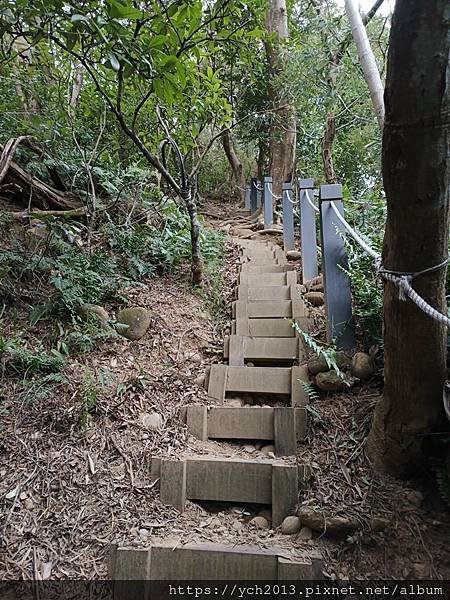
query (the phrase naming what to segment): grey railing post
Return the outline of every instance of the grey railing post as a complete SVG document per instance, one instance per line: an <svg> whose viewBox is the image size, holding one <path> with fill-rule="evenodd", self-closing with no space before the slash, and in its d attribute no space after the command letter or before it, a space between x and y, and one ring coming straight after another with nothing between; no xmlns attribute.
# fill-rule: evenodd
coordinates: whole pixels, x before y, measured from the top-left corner
<svg viewBox="0 0 450 600"><path fill-rule="evenodd" d="M283 222L283 229L284 251L295 250L294 223L294 212L293 210L294 206L292 200L292 184L290 183L283 183L282 190L283 188L282 200Z"/></svg>
<svg viewBox="0 0 450 600"><path fill-rule="evenodd" d="M318 276L317 238L316 227L316 212L309 202L313 202L314 179L298 179L299 192L300 218L301 251L302 261L302 281L304 283Z"/></svg>
<svg viewBox="0 0 450 600"><path fill-rule="evenodd" d="M270 227L273 223L273 204L272 195L270 189L272 182L272 177L268 176L264 176L263 193L263 199L264 221L264 227L266 228Z"/></svg>
<svg viewBox="0 0 450 600"><path fill-rule="evenodd" d="M246 185L245 190L245 209L247 210L251 210L251 187L250 185Z"/></svg>
<svg viewBox="0 0 450 600"><path fill-rule="evenodd" d="M254 213L257 209L257 178L253 177L252 179L251 177L250 192L250 209L251 213Z"/></svg>
<svg viewBox="0 0 450 600"><path fill-rule="evenodd" d="M352 305L350 281L349 277L345 271L348 266L344 240L340 234L339 222L332 208L332 203L341 214L343 214L342 187L339 183L332 185L324 185L320 187L321 244L322 250L322 268L324 280L325 304L327 320L327 336L329 342L334 341L339 348L349 349L354 347L354 326L352 314Z"/></svg>

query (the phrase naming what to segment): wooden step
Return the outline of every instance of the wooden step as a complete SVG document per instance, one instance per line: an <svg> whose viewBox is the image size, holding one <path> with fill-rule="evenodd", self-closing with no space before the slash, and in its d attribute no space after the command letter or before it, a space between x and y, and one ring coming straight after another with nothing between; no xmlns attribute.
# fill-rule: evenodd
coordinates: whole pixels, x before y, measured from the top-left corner
<svg viewBox="0 0 450 600"><path fill-rule="evenodd" d="M249 361L256 364L262 362L266 364L270 362L275 366L279 363L291 363L294 361L300 361L306 358L306 353L302 337L275 338L240 336L236 335L226 336L224 343L224 358L227 359L230 366L244 366L245 362Z"/></svg>
<svg viewBox="0 0 450 600"><path fill-rule="evenodd" d="M264 337L282 338L289 337L298 337L295 329L292 325L292 321L284 319L269 319L237 319L232 322L231 327L231 333L241 336Z"/></svg>
<svg viewBox="0 0 450 600"><path fill-rule="evenodd" d="M289 318L293 319L298 318L308 317L309 312L303 300L297 300L264 301L254 302L247 302L243 300L234 301L232 304L232 314L233 318Z"/></svg>
<svg viewBox="0 0 450 600"><path fill-rule="evenodd" d="M208 385L208 395L212 398L223 401L227 393L272 394L276 396L290 396L289 405L293 407L305 407L308 403L308 396L300 382L309 383L309 377L307 367L303 366L294 366L289 368L275 367L261 367L229 366L220 364L211 366Z"/></svg>
<svg viewBox="0 0 450 600"><path fill-rule="evenodd" d="M113 596L114 600L144 600L151 597L157 597L156 593L152 595L151 581L207 581L214 582L223 581L223 591L227 583L237 584L241 581L310 581L323 579L323 559L317 550L310 549L303 551L296 549L295 554L282 548L272 547L266 548L259 546L206 543L196 544L192 543L186 544L162 541L143 549L131 549L111 547L109 566L109 577L114 581Z"/></svg>
<svg viewBox="0 0 450 600"><path fill-rule="evenodd" d="M241 274L246 274L273 273L284 273L287 271L295 271L295 266L291 264L283 264L271 263L256 264L249 262L242 264L240 271Z"/></svg>
<svg viewBox="0 0 450 600"><path fill-rule="evenodd" d="M303 288L300 284L294 285L272 286L262 286L258 285L254 286L244 285L237 285L237 291L236 296L238 300L242 300L246 302L273 301L286 300L300 300Z"/></svg>
<svg viewBox="0 0 450 600"><path fill-rule="evenodd" d="M303 440L306 434L307 424L307 413L305 408L277 407L245 407L241 408L227 407L188 406L186 410L186 422L189 433L199 439L205 441L209 439L236 440L255 440L274 441L276 456L296 455L297 440Z"/></svg>
<svg viewBox="0 0 450 600"><path fill-rule="evenodd" d="M179 460L170 458L152 457L151 474L152 484L159 482L160 499L163 504L173 506L184 513L186 500L199 501L212 501L272 505L272 522L274 527L279 526L284 518L295 511L298 500L298 487L299 479L303 482L309 470L305 465L291 465L275 460L247 460L213 457L198 457Z"/></svg>
<svg viewBox="0 0 450 600"><path fill-rule="evenodd" d="M269 286L288 286L297 284L297 275L296 271L287 271L283 273L261 273L251 274L247 272L244 272L239 275L239 284L243 285L264 287Z"/></svg>

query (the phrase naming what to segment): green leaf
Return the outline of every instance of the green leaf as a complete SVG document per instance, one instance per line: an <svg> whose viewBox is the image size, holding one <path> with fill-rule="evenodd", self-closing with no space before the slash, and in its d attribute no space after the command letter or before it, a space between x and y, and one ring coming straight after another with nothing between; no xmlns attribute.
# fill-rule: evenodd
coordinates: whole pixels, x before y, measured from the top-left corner
<svg viewBox="0 0 450 600"><path fill-rule="evenodd" d="M111 66L111 68L115 71L119 71L120 69L120 63L115 54L111 53L109 55L109 62Z"/></svg>
<svg viewBox="0 0 450 600"><path fill-rule="evenodd" d="M116 0L108 0L110 5L109 15L113 18L118 19L137 20L143 18L143 13L141 10L137 9L131 5L126 5L122 4Z"/></svg>
<svg viewBox="0 0 450 600"><path fill-rule="evenodd" d="M162 48L167 40L167 36L163 35L155 35L150 38L150 39L147 45L148 49L158 48Z"/></svg>
<svg viewBox="0 0 450 600"><path fill-rule="evenodd" d="M87 22L89 19L85 15L81 14L73 14L71 17L71 22L75 23L76 22Z"/></svg>

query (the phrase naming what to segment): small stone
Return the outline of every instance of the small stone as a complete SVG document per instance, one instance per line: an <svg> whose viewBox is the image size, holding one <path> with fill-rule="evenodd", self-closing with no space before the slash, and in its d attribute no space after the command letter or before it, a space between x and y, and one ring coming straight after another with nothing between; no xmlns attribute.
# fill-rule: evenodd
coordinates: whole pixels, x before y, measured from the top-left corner
<svg viewBox="0 0 450 600"><path fill-rule="evenodd" d="M261 452L266 455L273 454L275 454L275 446L271 444L267 444L269 445L265 445L261 448Z"/></svg>
<svg viewBox="0 0 450 600"><path fill-rule="evenodd" d="M286 253L286 257L288 261L296 261L300 259L301 257L301 252L295 250L291 250L287 252Z"/></svg>
<svg viewBox="0 0 450 600"><path fill-rule="evenodd" d="M139 537L142 539L146 539L148 537L149 533L149 531L147 529L143 528L141 529L139 529Z"/></svg>
<svg viewBox="0 0 450 600"><path fill-rule="evenodd" d="M255 445L254 445L256 449L256 450L260 451L262 449L263 445L262 443L258 442L259 443L255 443Z"/></svg>
<svg viewBox="0 0 450 600"><path fill-rule="evenodd" d="M102 306L91 304L86 303L81 305L77 308L77 312L82 319L87 320L92 316L98 319L102 324L106 324L109 321L110 317L108 313Z"/></svg>
<svg viewBox="0 0 450 600"><path fill-rule="evenodd" d="M324 305L324 294L321 292L308 292L304 294L304 296L305 300L311 304L313 306L318 307Z"/></svg>
<svg viewBox="0 0 450 600"><path fill-rule="evenodd" d="M234 523L233 521L232 529L239 532L240 531L242 530L243 526L241 522L239 521L235 521Z"/></svg>
<svg viewBox="0 0 450 600"><path fill-rule="evenodd" d="M199 375L195 380L195 384L200 387L204 387L206 379L206 376L204 375Z"/></svg>
<svg viewBox="0 0 450 600"><path fill-rule="evenodd" d="M139 535L139 531L137 527L134 527L130 529L130 534L134 537L138 537Z"/></svg>
<svg viewBox="0 0 450 600"><path fill-rule="evenodd" d="M249 522L250 525L254 525L257 529L268 529L269 527L269 522L265 517L261 516L257 516L253 517Z"/></svg>
<svg viewBox="0 0 450 600"><path fill-rule="evenodd" d="M255 446L248 444L247 444L243 446L243 450L246 452L251 453L255 452L256 449Z"/></svg>
<svg viewBox="0 0 450 600"><path fill-rule="evenodd" d="M361 352L357 352L353 357L351 365L351 371L352 375L363 381L371 378L374 374L374 366L372 358L368 354Z"/></svg>
<svg viewBox="0 0 450 600"><path fill-rule="evenodd" d="M281 532L286 535L291 535L299 532L300 530L301 524L300 520L298 516L287 516L283 521L281 525Z"/></svg>
<svg viewBox="0 0 450 600"><path fill-rule="evenodd" d="M125 337L130 340L137 340L141 339L149 328L151 319L149 311L141 307L132 307L121 310L117 315L117 323L128 326L124 329L119 328L119 332Z"/></svg>
<svg viewBox="0 0 450 600"><path fill-rule="evenodd" d="M309 527L303 526L300 530L299 532L298 539L306 541L311 540L313 536L313 532L312 531Z"/></svg>
<svg viewBox="0 0 450 600"><path fill-rule="evenodd" d="M155 412L151 413L144 413L142 417L142 423L144 427L148 429L153 431L157 430L161 428L163 424L162 416Z"/></svg>
<svg viewBox="0 0 450 600"><path fill-rule="evenodd" d="M247 228L233 227L231 230L231 235L243 238L251 236L255 233L253 230Z"/></svg>
<svg viewBox="0 0 450 600"><path fill-rule="evenodd" d="M374 532L379 532L383 531L389 527L390 522L387 518L379 516L374 516L371 520L370 527L371 525L371 530Z"/></svg>
<svg viewBox="0 0 450 600"><path fill-rule="evenodd" d="M416 490L412 490L406 494L406 499L409 504L415 507L419 508L422 504L424 499L423 495L420 491Z"/></svg>
<svg viewBox="0 0 450 600"><path fill-rule="evenodd" d="M316 375L316 384L319 389L329 392L334 391L339 391L343 390L346 386L342 378L338 376L337 372L334 370L326 372L321 372Z"/></svg>
<svg viewBox="0 0 450 600"><path fill-rule="evenodd" d="M322 275L319 276L314 278L306 283L306 287L308 292L323 292L324 290L323 279Z"/></svg>
<svg viewBox="0 0 450 600"><path fill-rule="evenodd" d="M32 510L34 508L34 504L32 500L30 498L26 498L23 503L24 504L24 508L28 510Z"/></svg>
<svg viewBox="0 0 450 600"><path fill-rule="evenodd" d="M312 375L316 375L319 373L328 371L329 367L327 362L324 356L322 354L318 355L315 355L310 358L307 363L308 370Z"/></svg>
<svg viewBox="0 0 450 600"><path fill-rule="evenodd" d="M201 364L203 360L201 356L197 353L193 353L189 358L190 361L199 364Z"/></svg>
<svg viewBox="0 0 450 600"><path fill-rule="evenodd" d="M229 407L239 408L243 406L243 401L240 399L230 399L225 401L225 405Z"/></svg>
<svg viewBox="0 0 450 600"><path fill-rule="evenodd" d="M332 535L344 535L355 532L361 528L360 524L356 519L340 516L329 517L325 518L323 514L314 510L308 506L303 506L298 509L297 513L302 525L310 528L311 530Z"/></svg>

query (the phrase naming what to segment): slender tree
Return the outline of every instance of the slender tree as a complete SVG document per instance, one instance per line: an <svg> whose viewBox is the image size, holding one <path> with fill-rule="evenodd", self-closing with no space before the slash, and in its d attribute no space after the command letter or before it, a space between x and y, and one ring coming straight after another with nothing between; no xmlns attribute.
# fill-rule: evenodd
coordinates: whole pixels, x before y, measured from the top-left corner
<svg viewBox="0 0 450 600"><path fill-rule="evenodd" d="M270 129L270 170L273 181L273 192L276 197L281 195L283 182L291 179L293 171L295 156L296 129L295 110L286 92L279 83L278 79L283 70L286 57L283 51L282 42L288 39L289 35L287 11L285 0L269 0L269 6L266 19L267 30L271 37L266 45L269 74L269 94L273 110Z"/></svg>
<svg viewBox="0 0 450 600"><path fill-rule="evenodd" d="M386 111L383 139L383 174L388 211L383 253L383 262L386 269L409 273L419 272L442 263L448 255L449 201L450 187L450 132L449 7L448 0L397 0L391 28L385 99ZM409 302L401 300L397 287L388 282L385 287L384 311L385 384L383 397L377 406L369 444L369 450L375 465L399 476L408 476L425 463L427 434L440 428L444 423L443 388L445 377L445 328ZM432 305L445 313L445 269L439 268L413 278L413 287Z"/></svg>
<svg viewBox="0 0 450 600"><path fill-rule="evenodd" d="M383 129L384 117L385 113L383 96L384 90L377 64L372 50L370 44L364 24L357 5L356 0L345 0L345 5L346 11L351 27L353 38L355 42L360 61L369 90L371 98L380 128Z"/></svg>

